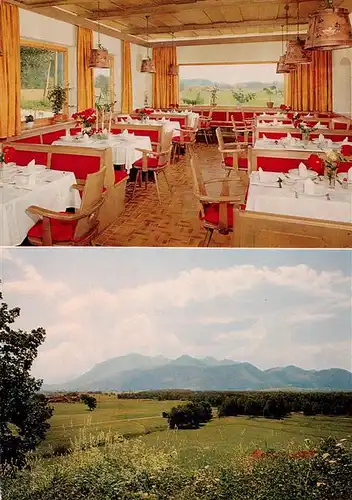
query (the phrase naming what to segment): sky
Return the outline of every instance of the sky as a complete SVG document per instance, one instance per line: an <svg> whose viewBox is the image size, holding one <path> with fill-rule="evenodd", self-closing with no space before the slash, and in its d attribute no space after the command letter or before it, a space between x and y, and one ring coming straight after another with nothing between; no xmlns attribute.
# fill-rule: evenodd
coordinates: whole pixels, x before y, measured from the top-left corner
<svg viewBox="0 0 352 500"><path fill-rule="evenodd" d="M35 249L21 247L1 250L1 275L3 298L11 307L19 306L22 313L15 326L29 331L40 326L46 328L47 336L33 368L33 374L48 383L64 382L89 370L95 363L126 354L162 355L172 358L185 354L196 357L213 356L220 359L249 362L262 369L293 364L306 369L320 369L338 367L351 370L352 320L351 313L352 251L204 249L89 248Z"/></svg>
<svg viewBox="0 0 352 500"><path fill-rule="evenodd" d="M276 63L274 64L246 64L224 65L208 65L180 66L180 79L206 79L220 83L225 83L233 85L244 82L251 81L259 81L265 83L280 82L284 81L283 75L276 74Z"/></svg>

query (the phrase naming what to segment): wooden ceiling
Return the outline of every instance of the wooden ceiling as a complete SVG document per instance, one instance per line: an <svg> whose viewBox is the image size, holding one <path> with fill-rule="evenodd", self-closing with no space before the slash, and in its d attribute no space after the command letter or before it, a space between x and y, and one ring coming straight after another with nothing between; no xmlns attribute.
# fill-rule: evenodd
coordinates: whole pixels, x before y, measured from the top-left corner
<svg viewBox="0 0 352 500"><path fill-rule="evenodd" d="M222 43L232 41L264 41L281 40L281 28L285 23L285 5L289 5L288 14L289 32L296 33L297 19L297 0L100 0L98 9L98 0L9 0L23 8L52 17L97 30L97 20L101 25L101 31L114 37L129 40L139 44L153 46L168 43L174 40L177 45L192 45L202 43ZM300 28L306 30L308 15L322 4L321 0L299 0ZM347 7L352 12L352 0L335 0L335 6ZM146 35L146 16L149 16L149 36Z"/></svg>

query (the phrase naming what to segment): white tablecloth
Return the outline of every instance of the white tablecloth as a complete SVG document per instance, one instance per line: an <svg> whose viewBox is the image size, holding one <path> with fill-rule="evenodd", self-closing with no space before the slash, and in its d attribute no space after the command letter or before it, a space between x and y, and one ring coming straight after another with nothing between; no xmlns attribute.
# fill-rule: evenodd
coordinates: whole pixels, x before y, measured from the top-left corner
<svg viewBox="0 0 352 500"><path fill-rule="evenodd" d="M131 123L130 124L135 126L139 126L140 124L141 128L142 128L149 125L156 126L164 127L164 131L167 132L172 131L173 133L173 137L179 136L180 134L180 127L181 129L180 123L176 121L164 120L158 119L160 120L152 119L147 119L146 122L141 122L141 120L134 119L136 120L134 120L129 121L125 120L118 123L127 124Z"/></svg>
<svg viewBox="0 0 352 500"><path fill-rule="evenodd" d="M330 201L326 196L307 196L300 194L296 197L294 192L292 186L284 185L280 189L278 184L274 187L270 187L253 184L257 174L252 172L249 187L246 210L292 216L296 216L317 219L322 219L340 222L352 222L352 186L347 190L342 188L337 182L335 190L329 190ZM324 180L320 183L327 185L327 181ZM283 174L276 174L283 179Z"/></svg>
<svg viewBox="0 0 352 500"><path fill-rule="evenodd" d="M341 142L332 142L330 146L321 145L316 142L310 141L306 147L302 141L298 141L293 145L284 144L281 140L269 139L261 139L256 139L253 149L256 150L270 150L275 151L279 150L281 151L286 150L291 151L314 152L321 152L333 149L338 150L341 148L342 144Z"/></svg>
<svg viewBox="0 0 352 500"><path fill-rule="evenodd" d="M25 171L26 167L22 169L15 166L6 166L1 169L0 180L0 246L15 246L21 244L27 235L29 229L37 222L38 218L30 216L26 213L26 209L33 204L50 210L59 211L63 211L69 207L79 208L81 204L81 200L78 191L70 187L77 182L72 172L64 172L47 169L43 170L43 166L36 169L36 175L35 184L31 190L17 187L13 184L8 183L14 181L16 176L21 170Z"/></svg>
<svg viewBox="0 0 352 500"><path fill-rule="evenodd" d="M72 140L72 142L61 140L53 141L53 145L86 147L103 149L111 147L112 151L113 163L116 165L125 165L126 171L129 172L132 167L134 162L143 157L143 154L135 149L138 148L151 150L152 148L150 137L144 136L139 136L129 135L128 138L123 138L122 135L116 135L110 140L91 140L90 142L76 141Z"/></svg>

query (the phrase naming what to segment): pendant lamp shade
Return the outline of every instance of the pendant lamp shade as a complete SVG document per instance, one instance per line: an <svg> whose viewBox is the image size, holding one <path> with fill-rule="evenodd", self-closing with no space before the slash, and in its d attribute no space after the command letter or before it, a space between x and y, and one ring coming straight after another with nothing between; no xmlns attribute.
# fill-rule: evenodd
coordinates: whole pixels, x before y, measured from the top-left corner
<svg viewBox="0 0 352 500"><path fill-rule="evenodd" d="M289 73L295 69L296 69L296 65L292 64L287 64L286 61L286 54L280 56L277 66L276 73L279 74L284 74Z"/></svg>
<svg viewBox="0 0 352 500"><path fill-rule="evenodd" d="M104 48L100 48L98 49L91 49L90 53L90 57L89 66L91 68L106 68L105 69L110 67L109 62L109 56L108 51Z"/></svg>
<svg viewBox="0 0 352 500"><path fill-rule="evenodd" d="M351 22L349 18L349 13L348 9L342 8L335 8L329 3L329 7L316 11L309 15L308 30L305 45L305 50L331 50L352 47L352 31Z"/></svg>
<svg viewBox="0 0 352 500"><path fill-rule="evenodd" d="M310 64L312 61L312 54L305 50L304 45L305 47L305 42L298 37L295 41L288 42L286 56L285 60L286 64L293 65Z"/></svg>
<svg viewBox="0 0 352 500"><path fill-rule="evenodd" d="M143 57L140 70L140 72L145 73L156 73L155 63L149 55L149 47L148 47L147 51L147 55L144 59ZM147 43L149 40L149 15L147 15L146 18L146 31Z"/></svg>
<svg viewBox="0 0 352 500"><path fill-rule="evenodd" d="M140 72L145 73L155 73L156 71L154 61L148 56L142 60Z"/></svg>

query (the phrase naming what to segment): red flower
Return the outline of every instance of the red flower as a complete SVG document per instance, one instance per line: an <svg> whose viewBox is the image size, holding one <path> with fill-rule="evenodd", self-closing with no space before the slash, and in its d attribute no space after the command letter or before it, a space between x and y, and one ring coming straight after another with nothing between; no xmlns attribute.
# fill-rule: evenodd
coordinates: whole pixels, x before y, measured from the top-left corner
<svg viewBox="0 0 352 500"><path fill-rule="evenodd" d="M286 110L287 108L285 104L281 104L280 106L280 110Z"/></svg>
<svg viewBox="0 0 352 500"><path fill-rule="evenodd" d="M3 161L6 163L10 163L12 160L13 162L13 156L16 150L15 149L15 148L9 146L5 146L2 151L3 155Z"/></svg>
<svg viewBox="0 0 352 500"><path fill-rule="evenodd" d="M311 170L315 171L318 175L323 175L324 173L324 164L322 160L319 156L315 154L311 154L309 158L308 159L308 166Z"/></svg>

